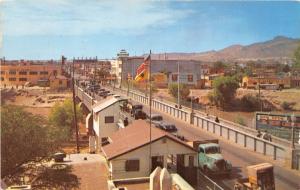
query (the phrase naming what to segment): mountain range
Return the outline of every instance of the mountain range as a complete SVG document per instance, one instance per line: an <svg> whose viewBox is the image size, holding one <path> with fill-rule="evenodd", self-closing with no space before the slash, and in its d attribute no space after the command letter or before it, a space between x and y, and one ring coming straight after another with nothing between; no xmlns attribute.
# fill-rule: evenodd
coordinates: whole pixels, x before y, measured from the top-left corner
<svg viewBox="0 0 300 190"><path fill-rule="evenodd" d="M189 60L197 60L210 62L217 61L239 61L260 60L264 60L271 59L269 60L292 59L295 50L300 44L300 39L289 38L282 36L277 36L271 40L263 42L254 43L249 45L233 45L225 48L218 51L213 50L211 51L195 53L161 53L152 55L152 59L168 59Z"/></svg>

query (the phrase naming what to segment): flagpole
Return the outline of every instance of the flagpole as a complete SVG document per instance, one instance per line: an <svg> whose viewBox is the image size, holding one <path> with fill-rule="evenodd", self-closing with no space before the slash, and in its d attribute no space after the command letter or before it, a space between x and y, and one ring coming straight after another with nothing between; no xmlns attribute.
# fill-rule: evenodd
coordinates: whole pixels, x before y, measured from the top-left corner
<svg viewBox="0 0 300 190"><path fill-rule="evenodd" d="M149 104L150 120L149 124L150 122L150 142L149 140L150 144L149 157L150 157L149 162L149 170L151 174L151 165L152 161L151 152L151 139L152 141L151 137L152 133L151 135L152 121L152 95L151 91L152 87L151 82L151 51L150 49L149 66L148 65L149 71L148 79L149 87Z"/></svg>

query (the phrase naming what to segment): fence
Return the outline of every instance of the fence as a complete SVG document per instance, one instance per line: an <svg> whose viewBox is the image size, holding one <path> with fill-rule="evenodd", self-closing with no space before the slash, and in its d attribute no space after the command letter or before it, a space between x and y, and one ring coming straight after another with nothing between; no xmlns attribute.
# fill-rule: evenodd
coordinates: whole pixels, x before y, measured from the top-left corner
<svg viewBox="0 0 300 190"><path fill-rule="evenodd" d="M271 157L275 160L280 160L285 161L289 155L286 151L287 148L276 143L265 140L257 137L251 133L241 130L237 129L229 124L223 123L217 123L210 119L198 113L192 113L186 110L186 108L181 109L175 108L175 105L171 105L167 103L154 99L150 102L153 108L168 114L183 121L187 122L195 126L219 136L251 150ZM114 88L113 90L126 95L134 100L144 104L149 105L149 98L143 94L139 92L133 91L128 92L127 90Z"/></svg>
<svg viewBox="0 0 300 190"><path fill-rule="evenodd" d="M92 109L92 104L93 106L96 101L92 98L94 97L92 97L85 92L82 88L75 86L75 94L85 105L89 110L90 112Z"/></svg>
<svg viewBox="0 0 300 190"><path fill-rule="evenodd" d="M211 179L207 176L204 174L198 169L198 182L200 182L200 184L198 184L198 188L196 189L205 190L224 190L224 189Z"/></svg>

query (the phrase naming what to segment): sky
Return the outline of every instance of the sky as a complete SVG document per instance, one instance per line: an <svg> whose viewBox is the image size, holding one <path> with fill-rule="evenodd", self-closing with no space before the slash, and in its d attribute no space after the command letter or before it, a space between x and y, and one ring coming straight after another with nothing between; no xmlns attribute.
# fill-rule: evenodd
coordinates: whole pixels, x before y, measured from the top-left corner
<svg viewBox="0 0 300 190"><path fill-rule="evenodd" d="M214 2L208 1L157 1L133 0L115 1L93 0L86 1L74 0L0 0L0 30L2 34L0 38L1 45L0 56L9 59L59 59L63 55L70 59L74 57L97 57L101 59L112 59L122 49L126 49L130 55L140 55L148 53L150 49L154 53L177 52L201 52L213 50L219 50L228 46L236 44L246 45L257 42L270 40L279 35L294 38L300 38L300 2L240 1L218 1Z"/></svg>

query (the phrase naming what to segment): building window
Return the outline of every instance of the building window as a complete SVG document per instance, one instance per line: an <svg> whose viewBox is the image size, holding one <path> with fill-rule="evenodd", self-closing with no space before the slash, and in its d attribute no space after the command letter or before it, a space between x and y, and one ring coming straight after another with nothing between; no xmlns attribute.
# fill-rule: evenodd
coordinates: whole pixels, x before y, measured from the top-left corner
<svg viewBox="0 0 300 190"><path fill-rule="evenodd" d="M1 81L4 81L4 77L1 77Z"/></svg>
<svg viewBox="0 0 300 190"><path fill-rule="evenodd" d="M48 75L48 71L42 71L41 70L40 75Z"/></svg>
<svg viewBox="0 0 300 190"><path fill-rule="evenodd" d="M9 78L9 81L16 81L16 78Z"/></svg>
<svg viewBox="0 0 300 190"><path fill-rule="evenodd" d="M25 71L19 71L19 75L27 75L27 72Z"/></svg>
<svg viewBox="0 0 300 190"><path fill-rule="evenodd" d="M114 116L105 116L105 123L114 123Z"/></svg>
<svg viewBox="0 0 300 190"><path fill-rule="evenodd" d="M57 75L57 70L53 70L54 77L55 76Z"/></svg>
<svg viewBox="0 0 300 190"><path fill-rule="evenodd" d="M125 165L125 171L139 171L139 167L140 163L138 159L134 160L126 160Z"/></svg>
<svg viewBox="0 0 300 190"><path fill-rule="evenodd" d="M27 81L27 78L19 78L19 81Z"/></svg>
<svg viewBox="0 0 300 190"><path fill-rule="evenodd" d="M4 76L5 72L6 71L1 71L1 75L2 73Z"/></svg>
<svg viewBox="0 0 300 190"><path fill-rule="evenodd" d="M59 80L59 85L62 85L62 80Z"/></svg>
<svg viewBox="0 0 300 190"><path fill-rule="evenodd" d="M16 71L9 71L10 76L11 75L15 75L16 73Z"/></svg>
<svg viewBox="0 0 300 190"><path fill-rule="evenodd" d="M30 71L29 74L32 75L37 75L39 73L35 71Z"/></svg>
<svg viewBox="0 0 300 190"><path fill-rule="evenodd" d="M177 81L178 76L177 78L178 75L176 74L172 74L172 81Z"/></svg>
<svg viewBox="0 0 300 190"><path fill-rule="evenodd" d="M193 75L188 75L188 82L193 82Z"/></svg>

